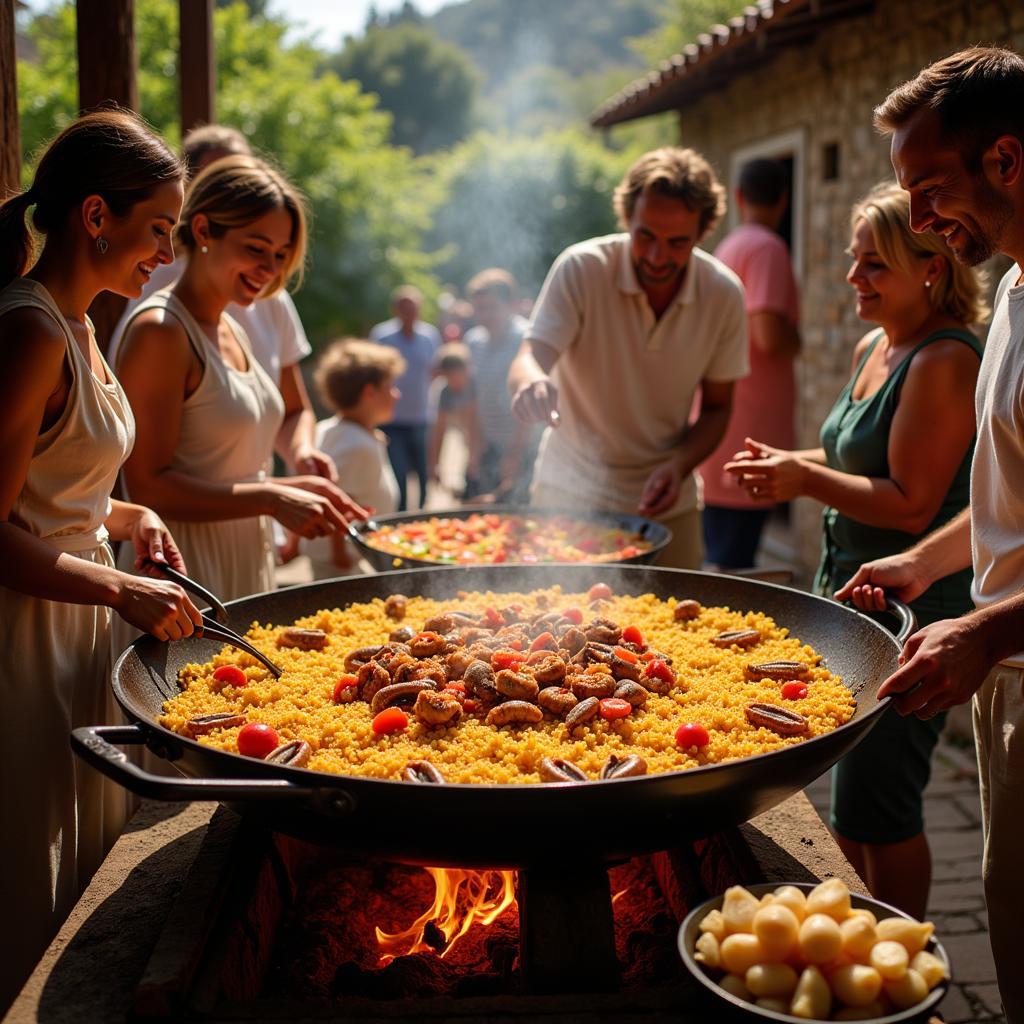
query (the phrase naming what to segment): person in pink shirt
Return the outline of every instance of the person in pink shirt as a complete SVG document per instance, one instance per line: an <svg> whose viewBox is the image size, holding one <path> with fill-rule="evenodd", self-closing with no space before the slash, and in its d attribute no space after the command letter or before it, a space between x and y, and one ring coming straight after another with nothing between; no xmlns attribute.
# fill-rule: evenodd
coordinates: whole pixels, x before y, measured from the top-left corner
<svg viewBox="0 0 1024 1024"><path fill-rule="evenodd" d="M795 401L794 361L800 349L798 293L788 248L778 231L789 200L786 171L776 160L756 159L743 166L735 196L742 223L719 244L714 255L739 276L745 289L748 324L750 375L736 382L732 414L726 434L716 449L700 466L704 503L702 522L707 561L722 570L752 567L764 525L772 509L752 499L722 467L750 436L778 439L767 442L787 450L795 446L793 412Z"/></svg>

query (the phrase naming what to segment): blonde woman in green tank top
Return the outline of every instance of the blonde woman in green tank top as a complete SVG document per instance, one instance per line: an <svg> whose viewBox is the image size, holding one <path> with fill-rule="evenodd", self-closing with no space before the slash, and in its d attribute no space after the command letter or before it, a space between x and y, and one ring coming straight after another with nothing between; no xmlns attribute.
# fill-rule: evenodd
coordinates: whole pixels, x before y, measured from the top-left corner
<svg viewBox="0 0 1024 1024"><path fill-rule="evenodd" d="M867 560L902 551L962 510L968 504L968 479L975 432L974 391L982 349L967 327L985 318L979 274L953 260L941 236L910 231L908 195L895 185L881 185L853 208L850 251L853 261L846 278L855 291L858 317L880 326L863 337L854 349L851 377L821 429L821 448L784 452L751 439L726 467L753 497L775 503L806 495L823 502L823 554L814 589L830 597ZM891 706L865 740L837 766L833 776L832 824L842 848L876 896L920 918L925 914L932 864L923 825L922 796L943 719L902 718ZM971 608L969 571L941 580L911 605L921 623L962 614Z"/></svg>

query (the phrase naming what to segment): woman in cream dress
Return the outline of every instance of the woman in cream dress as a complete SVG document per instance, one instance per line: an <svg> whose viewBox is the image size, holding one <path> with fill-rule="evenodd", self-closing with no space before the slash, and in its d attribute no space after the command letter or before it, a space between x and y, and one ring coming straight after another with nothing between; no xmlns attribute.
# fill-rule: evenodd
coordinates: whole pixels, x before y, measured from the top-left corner
<svg viewBox="0 0 1024 1024"><path fill-rule="evenodd" d="M176 239L186 253L186 267L175 285L142 303L127 326L117 355L117 371L137 417L137 444L123 471L128 494L150 505L172 524L182 553L198 580L226 601L273 588L274 556L269 518L306 537L323 536L345 527L346 518L366 514L329 480L311 475L271 479L267 472L285 411L279 391L253 357L245 332L223 311L231 301L244 305L277 292L302 266L307 240L301 198L280 174L254 157L229 155L200 172L188 190Z"/></svg>
<svg viewBox="0 0 1024 1024"><path fill-rule="evenodd" d="M0 447L5 457L0 482L0 675L4 700L4 740L0 747L0 821L0 903L15 929L0 961L0 1015L5 1010L123 826L124 793L72 756L68 736L73 726L112 721L109 692L111 608L136 627L167 641L191 634L200 614L175 585L116 571L107 539L128 541L134 555L185 567L165 526L151 510L109 498L119 469L131 448L134 425L126 397L99 352L85 310L103 289L136 296L153 268L172 259L169 234L182 202L181 169L168 148L131 114L109 110L80 118L55 139L40 161L33 186L0 206L0 334L5 372L0 377ZM25 217L31 207L33 224L46 240L37 261Z"/></svg>

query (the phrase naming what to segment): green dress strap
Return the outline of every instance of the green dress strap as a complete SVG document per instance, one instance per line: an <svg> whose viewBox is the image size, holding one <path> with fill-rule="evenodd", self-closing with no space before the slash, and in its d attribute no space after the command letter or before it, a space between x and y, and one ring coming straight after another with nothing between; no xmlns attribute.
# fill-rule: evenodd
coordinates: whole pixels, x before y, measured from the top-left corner
<svg viewBox="0 0 1024 1024"><path fill-rule="evenodd" d="M941 340L952 339L966 344L981 358L981 344L973 334L963 329L947 328L930 334L912 349L875 393L860 400L852 397L860 373L885 333L879 330L821 428L821 440L828 466L841 472L877 478L889 478L888 446L891 427L910 365L919 351ZM970 464L974 447L973 438L934 520L919 534L864 524L828 506L823 513L823 555L814 587L819 593L832 594L866 561L901 552L952 518L968 505ZM971 609L969 569L937 583L912 604L921 622L958 615Z"/></svg>

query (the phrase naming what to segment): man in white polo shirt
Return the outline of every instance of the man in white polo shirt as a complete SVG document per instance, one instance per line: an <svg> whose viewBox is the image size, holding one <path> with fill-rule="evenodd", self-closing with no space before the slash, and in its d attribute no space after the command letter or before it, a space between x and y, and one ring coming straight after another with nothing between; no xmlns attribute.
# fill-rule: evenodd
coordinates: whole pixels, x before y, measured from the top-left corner
<svg viewBox="0 0 1024 1024"><path fill-rule="evenodd" d="M615 192L614 204L625 232L584 241L562 252L549 272L508 379L515 413L525 422L548 423L534 474L533 504L541 506L637 513L662 520L675 537L660 559L663 565L699 569L703 557L695 468L720 442L730 418L733 382L748 373L747 324L742 287L733 272L696 246L725 211L724 191L706 160L691 149L663 148L645 154L629 170ZM692 400L700 388L699 414L688 424Z"/></svg>

